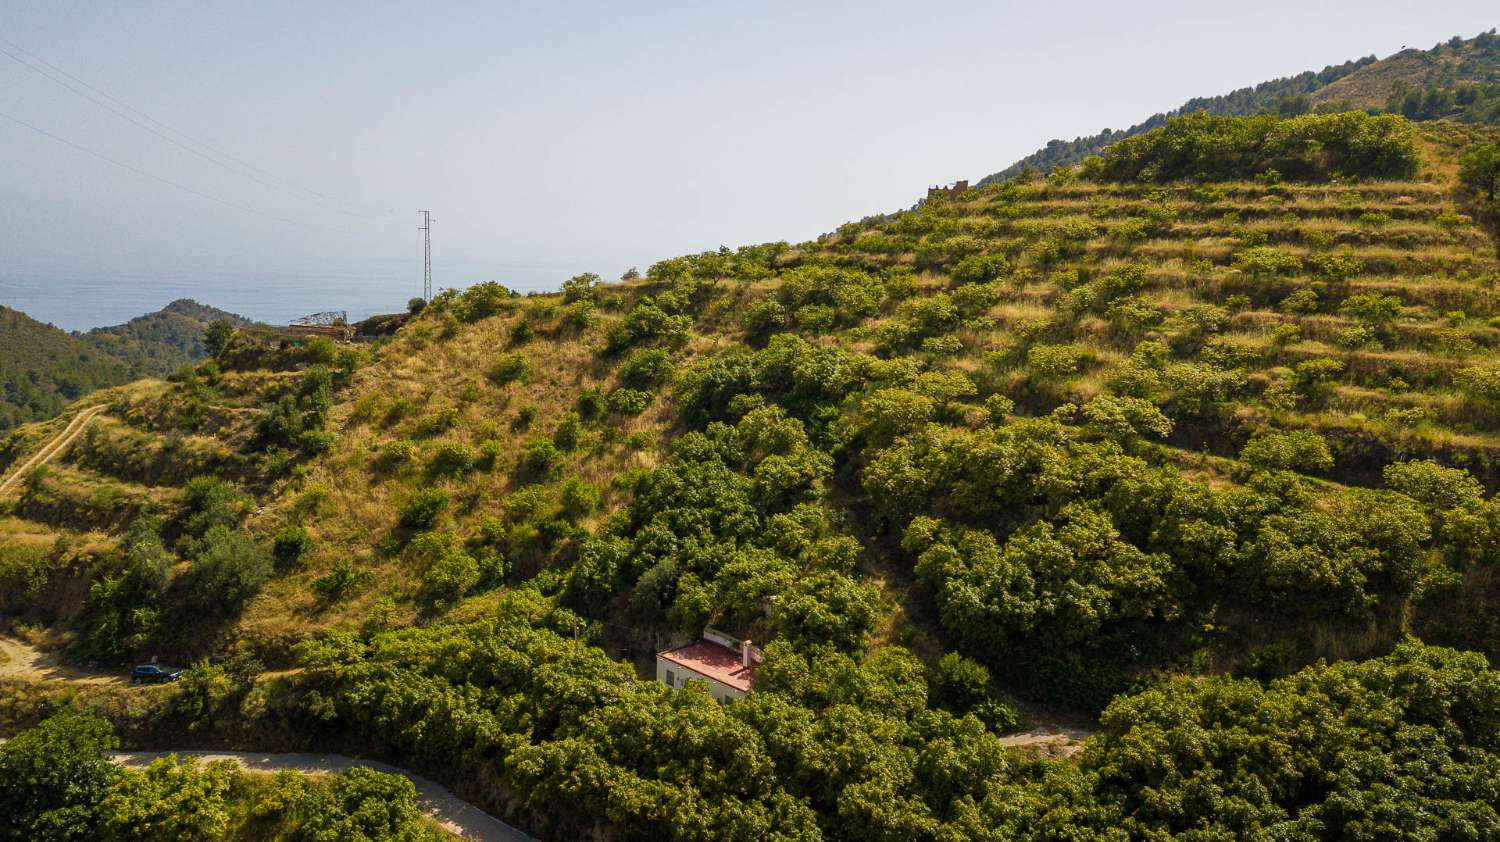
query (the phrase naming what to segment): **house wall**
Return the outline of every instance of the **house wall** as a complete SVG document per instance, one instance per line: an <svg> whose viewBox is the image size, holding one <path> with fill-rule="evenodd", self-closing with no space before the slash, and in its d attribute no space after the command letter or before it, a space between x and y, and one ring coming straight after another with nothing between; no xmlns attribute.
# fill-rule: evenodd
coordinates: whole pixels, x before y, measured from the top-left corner
<svg viewBox="0 0 1500 842"><path fill-rule="evenodd" d="M681 689L689 680L705 682L709 685L710 695L715 699L721 701L742 699L746 697L745 693L676 663L658 656L656 660L656 680L676 690ZM672 681L668 681L667 676L668 671L673 672Z"/></svg>

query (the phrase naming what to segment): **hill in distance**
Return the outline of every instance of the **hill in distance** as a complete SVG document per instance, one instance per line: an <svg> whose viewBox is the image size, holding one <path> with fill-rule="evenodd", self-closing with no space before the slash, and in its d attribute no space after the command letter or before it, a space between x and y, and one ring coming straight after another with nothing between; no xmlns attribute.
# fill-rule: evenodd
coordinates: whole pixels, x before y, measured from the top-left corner
<svg viewBox="0 0 1500 842"><path fill-rule="evenodd" d="M1316 111L1366 110L1372 113L1398 113L1414 120L1448 119L1492 125L1500 124L1500 39L1493 30L1468 40L1457 36L1428 50L1407 49L1381 60L1370 56L1233 91L1229 94L1196 98L1171 111L1157 114L1125 130L1106 130L1094 136L1051 140L1044 148L981 180L980 184L998 183L1031 169L1044 174L1057 167L1076 164L1120 140L1158 128L1171 117L1200 112L1231 117L1273 112L1285 116Z"/></svg>
<svg viewBox="0 0 1500 842"><path fill-rule="evenodd" d="M1288 118L1187 116L1112 146L1087 164L944 196L801 243L769 243L670 258L618 285L579 275L558 294L520 296L493 282L442 294L388 337L359 346L236 334L220 355L172 377L113 386L87 398L106 406L64 458L32 473L0 508L0 614L82 663L124 664L153 654L195 667L180 685L145 688L0 679L0 726L14 731L60 708L96 712L134 743L357 752L425 770L542 839L999 840L1221 838L1481 838L1500 827L1500 674L1500 322L1493 200L1500 159L1493 128L1356 111ZM751 696L723 706L694 684L674 692L652 679L652 653L709 625L766 648ZM1082 716L1096 732L1073 760L1020 755L1005 740L1023 723ZM0 439L0 465L26 458L67 422L60 417Z"/></svg>
<svg viewBox="0 0 1500 842"><path fill-rule="evenodd" d="M222 319L241 327L251 323L239 316L182 298L155 312L135 318L125 324L72 333L35 320L15 309L0 307L0 432L27 421L51 418L68 403L93 390L148 376L159 376L204 358L203 333L209 322Z"/></svg>

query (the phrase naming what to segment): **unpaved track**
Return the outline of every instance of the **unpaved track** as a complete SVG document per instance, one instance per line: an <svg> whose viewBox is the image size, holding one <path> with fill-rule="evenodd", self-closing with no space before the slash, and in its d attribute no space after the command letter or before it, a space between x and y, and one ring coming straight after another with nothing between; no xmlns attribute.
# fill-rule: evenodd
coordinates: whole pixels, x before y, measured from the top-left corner
<svg viewBox="0 0 1500 842"><path fill-rule="evenodd" d="M66 450L83 431L91 420L106 408L102 405L96 405L79 411L61 432L25 461L0 483L0 499L14 488L28 472L37 466L52 460Z"/></svg>
<svg viewBox="0 0 1500 842"><path fill-rule="evenodd" d="M54 655L42 652L35 647L14 638L0 636L0 677L34 680L53 680L80 683L124 683L124 676L104 671L87 671L64 665Z"/></svg>
<svg viewBox="0 0 1500 842"><path fill-rule="evenodd" d="M1003 745L1020 748L1044 757L1059 758L1071 757L1082 751L1083 742L1094 733L1087 729L1054 725L1037 725L1025 731L999 738L999 742Z"/></svg>
<svg viewBox="0 0 1500 842"><path fill-rule="evenodd" d="M407 778L416 786L419 808L451 832L464 838L484 842L537 842L533 838L459 799L444 787L430 780L384 763L331 754L191 751L164 752L111 752L111 759L127 767L144 767L153 760L171 753L201 757L204 761L231 760L247 770L269 772L289 770L305 773L335 773L358 767L364 767Z"/></svg>

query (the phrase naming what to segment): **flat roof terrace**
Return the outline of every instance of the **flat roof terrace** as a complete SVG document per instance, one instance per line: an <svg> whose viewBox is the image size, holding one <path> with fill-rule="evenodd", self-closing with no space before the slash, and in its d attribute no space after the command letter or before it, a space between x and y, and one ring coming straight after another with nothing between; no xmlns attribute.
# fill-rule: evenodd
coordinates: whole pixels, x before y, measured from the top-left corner
<svg viewBox="0 0 1500 842"><path fill-rule="evenodd" d="M744 666L740 653L716 643L701 640L691 644L659 653L659 657L745 693L750 691L754 681L755 665Z"/></svg>

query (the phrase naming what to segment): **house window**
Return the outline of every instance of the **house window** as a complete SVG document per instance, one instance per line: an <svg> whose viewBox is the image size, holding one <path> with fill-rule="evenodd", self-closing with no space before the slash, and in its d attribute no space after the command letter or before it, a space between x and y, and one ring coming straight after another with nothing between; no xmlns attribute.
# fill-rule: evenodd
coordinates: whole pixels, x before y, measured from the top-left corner
<svg viewBox="0 0 1500 842"><path fill-rule="evenodd" d="M666 670L665 675L665 683L671 687L675 687L675 678L673 670Z"/></svg>

